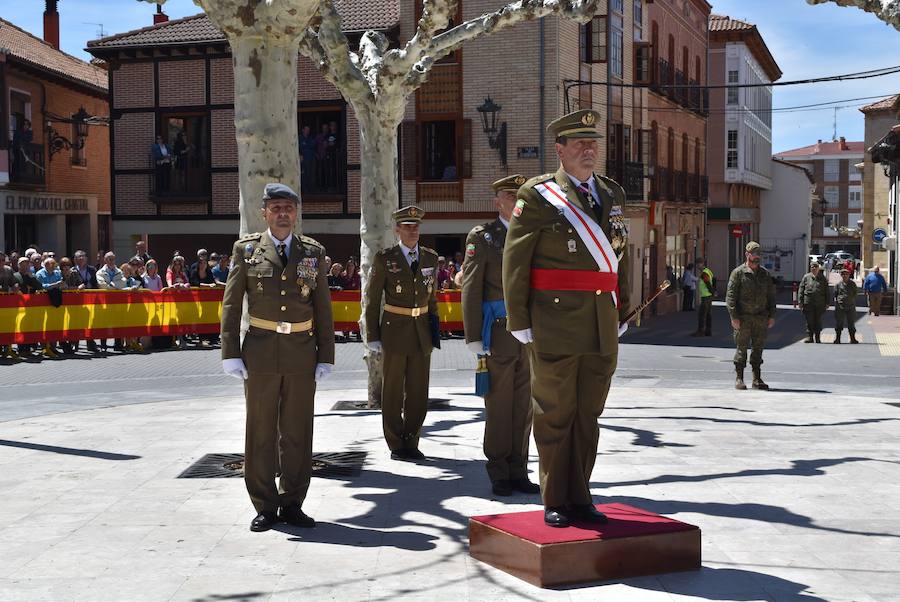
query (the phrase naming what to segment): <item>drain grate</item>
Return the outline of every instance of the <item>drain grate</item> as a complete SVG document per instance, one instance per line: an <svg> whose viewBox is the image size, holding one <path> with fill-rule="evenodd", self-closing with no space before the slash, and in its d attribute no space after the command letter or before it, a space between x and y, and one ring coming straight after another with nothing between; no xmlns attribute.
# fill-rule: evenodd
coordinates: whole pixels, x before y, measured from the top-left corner
<svg viewBox="0 0 900 602"><path fill-rule="evenodd" d="M379 411L381 407L369 408L366 400L346 400L336 402L331 409L333 411ZM428 409L440 410L449 408L449 399L443 398L431 398L428 403Z"/></svg>
<svg viewBox="0 0 900 602"><path fill-rule="evenodd" d="M175 478L242 478L244 454L240 453L217 453L205 455ZM336 477L359 476L368 452L360 451L349 452L325 452L313 453L312 460L312 476L325 478Z"/></svg>

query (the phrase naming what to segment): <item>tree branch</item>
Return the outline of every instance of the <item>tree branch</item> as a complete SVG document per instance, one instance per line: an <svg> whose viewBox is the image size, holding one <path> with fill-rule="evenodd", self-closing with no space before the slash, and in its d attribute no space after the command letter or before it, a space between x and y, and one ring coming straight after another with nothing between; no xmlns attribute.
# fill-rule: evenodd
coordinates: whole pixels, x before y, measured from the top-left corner
<svg viewBox="0 0 900 602"><path fill-rule="evenodd" d="M807 0L807 3L813 5L832 2L840 6L854 6L866 12L870 12L876 15L876 17L900 31L900 0Z"/></svg>
<svg viewBox="0 0 900 602"><path fill-rule="evenodd" d="M312 60L317 69L345 96L359 98L372 93L367 77L360 69L358 55L350 50L348 40L341 28L341 18L334 5L333 0L322 0L319 8L318 29L309 28L299 45L299 51Z"/></svg>
<svg viewBox="0 0 900 602"><path fill-rule="evenodd" d="M422 14L418 22L416 32L403 49L394 51L385 58L394 73L409 71L414 64L423 59L433 40L436 32L447 27L451 17L457 10L458 0L423 0Z"/></svg>

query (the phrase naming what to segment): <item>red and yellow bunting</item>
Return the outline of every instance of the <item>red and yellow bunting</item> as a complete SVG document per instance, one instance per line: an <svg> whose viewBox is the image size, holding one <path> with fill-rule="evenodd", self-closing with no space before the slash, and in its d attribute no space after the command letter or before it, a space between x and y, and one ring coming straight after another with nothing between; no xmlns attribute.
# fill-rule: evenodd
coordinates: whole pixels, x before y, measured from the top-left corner
<svg viewBox="0 0 900 602"><path fill-rule="evenodd" d="M61 306L54 308L46 294L23 295L13 294L0 294L0 344L23 343L38 343L46 341L177 335L191 333L219 333L223 289L197 289L155 292L144 290L134 291L92 290L63 292ZM331 293L335 331L359 331L360 291L339 291ZM439 313L443 330L459 331L463 330L460 292L453 291L437 293Z"/></svg>

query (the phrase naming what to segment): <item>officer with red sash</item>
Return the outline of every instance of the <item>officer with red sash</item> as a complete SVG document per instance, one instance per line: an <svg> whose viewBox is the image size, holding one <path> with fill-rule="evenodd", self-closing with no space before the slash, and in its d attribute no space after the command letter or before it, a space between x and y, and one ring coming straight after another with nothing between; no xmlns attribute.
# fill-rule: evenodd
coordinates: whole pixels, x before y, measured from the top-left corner
<svg viewBox="0 0 900 602"><path fill-rule="evenodd" d="M508 330L529 348L534 410L533 431L540 462L540 483L547 525L561 528L578 521L605 523L608 519L593 506L589 483L597 451L599 431L598 418L603 410L617 362L618 339L627 327L618 327L629 311L627 233L624 217L625 192L616 182L593 173L600 153L598 148L600 113L584 109L556 119L546 128L555 137L560 170L531 179L519 189L503 255L503 287L506 301Z"/></svg>

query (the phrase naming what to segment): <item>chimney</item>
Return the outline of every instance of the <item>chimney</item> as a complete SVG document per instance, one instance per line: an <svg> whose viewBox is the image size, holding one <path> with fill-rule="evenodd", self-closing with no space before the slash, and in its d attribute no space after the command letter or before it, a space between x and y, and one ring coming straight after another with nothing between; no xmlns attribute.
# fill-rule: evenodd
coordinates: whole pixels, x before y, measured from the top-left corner
<svg viewBox="0 0 900 602"><path fill-rule="evenodd" d="M45 5L45 10L43 15L44 21L44 32L43 39L48 43L58 50L60 45L59 42L59 15L57 11L57 0L46 0Z"/></svg>
<svg viewBox="0 0 900 602"><path fill-rule="evenodd" d="M841 150L845 151L850 149L846 143L845 137L841 136L839 139L840 147L839 145L840 150Z"/></svg>
<svg viewBox="0 0 900 602"><path fill-rule="evenodd" d="M168 21L169 19L168 15L162 12L162 7L158 3L156 12L154 15L153 21L154 25Z"/></svg>

